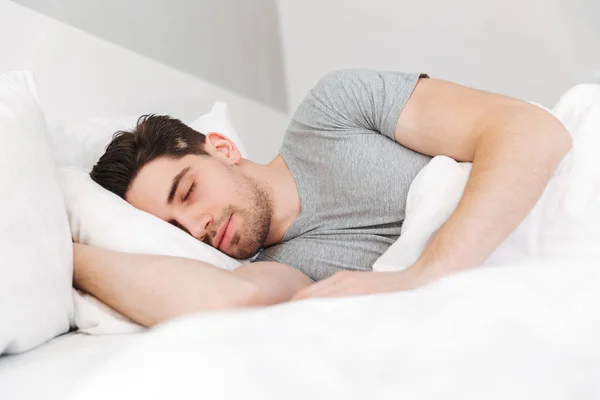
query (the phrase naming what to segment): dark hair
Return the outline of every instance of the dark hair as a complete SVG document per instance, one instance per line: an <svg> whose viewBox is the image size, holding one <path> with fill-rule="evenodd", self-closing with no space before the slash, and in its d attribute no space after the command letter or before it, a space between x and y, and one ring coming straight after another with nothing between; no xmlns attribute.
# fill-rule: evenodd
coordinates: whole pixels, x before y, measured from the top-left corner
<svg viewBox="0 0 600 400"><path fill-rule="evenodd" d="M93 180L106 189L124 198L133 181L143 166L149 162L159 157L167 157L177 159L190 154L207 155L208 153L204 150L205 136L186 125L178 119L167 116L150 114L139 117L135 128L131 131L119 131L115 133L105 152L93 168L90 175Z"/></svg>

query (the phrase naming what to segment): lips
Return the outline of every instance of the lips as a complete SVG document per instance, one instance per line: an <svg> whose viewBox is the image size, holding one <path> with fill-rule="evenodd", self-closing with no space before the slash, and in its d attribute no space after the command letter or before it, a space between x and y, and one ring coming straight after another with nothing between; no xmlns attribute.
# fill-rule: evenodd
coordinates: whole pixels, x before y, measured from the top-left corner
<svg viewBox="0 0 600 400"><path fill-rule="evenodd" d="M214 242L214 247L218 249L221 245L221 243L224 237L228 227L231 219L231 214L230 216L227 221L226 221L218 232Z"/></svg>

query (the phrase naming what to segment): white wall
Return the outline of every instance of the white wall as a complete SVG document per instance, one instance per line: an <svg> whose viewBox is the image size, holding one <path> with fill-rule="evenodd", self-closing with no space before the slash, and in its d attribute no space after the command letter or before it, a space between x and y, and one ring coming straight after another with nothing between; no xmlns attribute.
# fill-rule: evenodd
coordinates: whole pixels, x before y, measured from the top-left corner
<svg viewBox="0 0 600 400"><path fill-rule="evenodd" d="M292 112L319 77L330 70L352 67L367 67L380 69L428 72L431 76L552 106L565 89L592 76L594 70L600 70L600 0L422 0L418 1L362 0L280 0L278 4L280 13L289 102Z"/></svg>
<svg viewBox="0 0 600 400"><path fill-rule="evenodd" d="M78 118L144 114L153 112L172 115L188 121L209 110L215 100L227 101L240 138L252 159L259 162L267 162L276 155L288 120L285 114L243 96L167 66L114 44L105 41L7 0L0 0L0 70L28 69L34 72L38 86L41 101L48 115L54 118Z"/></svg>
<svg viewBox="0 0 600 400"><path fill-rule="evenodd" d="M286 111L286 98L277 14L275 0L161 0L12 0L17 3L98 37L205 80L232 90L280 110Z"/></svg>

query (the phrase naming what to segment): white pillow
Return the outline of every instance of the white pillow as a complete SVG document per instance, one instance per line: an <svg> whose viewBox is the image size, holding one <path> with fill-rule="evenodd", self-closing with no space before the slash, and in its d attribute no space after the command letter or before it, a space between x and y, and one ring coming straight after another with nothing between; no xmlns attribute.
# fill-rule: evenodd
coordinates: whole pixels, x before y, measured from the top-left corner
<svg viewBox="0 0 600 400"><path fill-rule="evenodd" d="M71 167L61 167L60 171L63 189L74 242L92 245L112 250L134 253L157 254L183 257L201 260L217 267L230 270L240 266L241 262L196 239L188 234L166 222L150 214L137 209L118 196L102 188L90 178L87 170ZM76 297L75 325L86 332L94 334L121 333L138 330L137 328L125 326L104 309L96 306L97 300L81 305L82 298ZM84 295L84 300L90 296Z"/></svg>
<svg viewBox="0 0 600 400"><path fill-rule="evenodd" d="M124 130L130 130L135 127L138 117L129 116L125 117L95 118L80 120L48 120L48 133L55 161L62 166L76 166L91 169L101 156L117 131ZM218 132L224 134L234 142L244 157L248 156L232 124L226 103L216 102L210 112L201 116L188 125L201 133Z"/></svg>
<svg viewBox="0 0 600 400"><path fill-rule="evenodd" d="M402 226L401 235L394 243L373 265L373 271L389 271L406 269L416 262L433 236L454 211L463 193L471 168L471 163L458 163L447 156L439 156L433 158L417 175L411 184L407 198L407 203L404 222Z"/></svg>
<svg viewBox="0 0 600 400"><path fill-rule="evenodd" d="M94 297L86 293L73 289L73 298L75 313L74 325L76 326L79 332L95 335L97 335L136 333L145 330L142 326L137 324L110 307Z"/></svg>
<svg viewBox="0 0 600 400"><path fill-rule="evenodd" d="M210 132L216 132L224 134L235 143L238 149L244 158L249 157L233 126L232 120L228 110L227 104L223 102L216 102L213 106L212 110L208 113L199 117L189 125L191 127L197 131L207 135Z"/></svg>
<svg viewBox="0 0 600 400"><path fill-rule="evenodd" d="M406 217L402 227L401 235L397 240L373 265L373 271L390 271L406 269L415 263L440 227L446 222L457 206L461 198L471 170L472 164L467 162L458 162L446 156L436 156L419 173L412 183L407 198ZM492 266L530 260L537 254L531 238L535 231L534 217L531 213L521 223L485 261L483 265Z"/></svg>
<svg viewBox="0 0 600 400"><path fill-rule="evenodd" d="M0 192L0 326L0 353L16 353L28 350L69 330L73 312L71 292L72 278L72 248L67 217L55 169L49 149L46 133L45 117L35 97L35 85L30 74L25 72L0 73Z"/></svg>

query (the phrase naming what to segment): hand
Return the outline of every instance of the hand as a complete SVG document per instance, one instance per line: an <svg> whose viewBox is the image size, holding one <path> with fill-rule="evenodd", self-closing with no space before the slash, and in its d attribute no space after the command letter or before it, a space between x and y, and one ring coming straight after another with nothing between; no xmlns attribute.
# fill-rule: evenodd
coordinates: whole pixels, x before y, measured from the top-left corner
<svg viewBox="0 0 600 400"><path fill-rule="evenodd" d="M292 297L292 301L315 297L338 297L390 292L415 289L429 282L420 271L412 267L407 270L396 272L342 271L326 279L309 286L299 291Z"/></svg>

